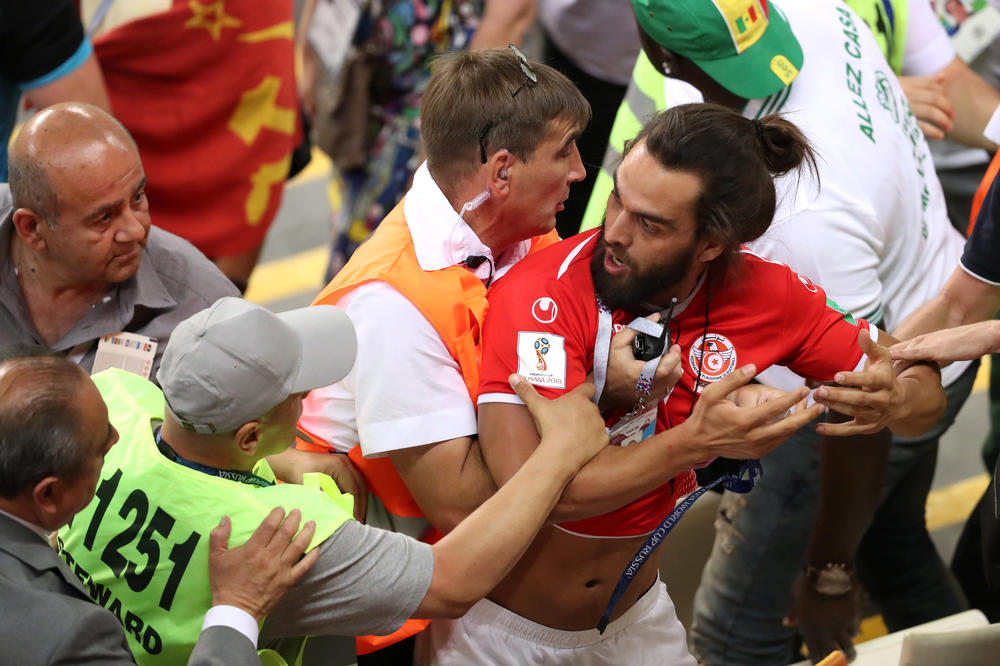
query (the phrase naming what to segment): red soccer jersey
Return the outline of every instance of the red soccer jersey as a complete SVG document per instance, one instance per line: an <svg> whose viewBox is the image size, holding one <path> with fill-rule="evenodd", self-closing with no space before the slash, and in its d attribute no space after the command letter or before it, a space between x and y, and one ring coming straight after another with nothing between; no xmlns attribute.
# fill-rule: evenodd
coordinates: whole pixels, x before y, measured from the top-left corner
<svg viewBox="0 0 1000 666"><path fill-rule="evenodd" d="M674 308L670 337L681 345L683 376L671 395L660 407L657 431L684 421L689 414L695 398L705 386L752 362L759 372L772 365L782 365L809 379L828 381L839 371L857 369L864 357L857 343L858 326L868 327L867 321L856 322L829 302L822 290L787 267L744 252L742 266L722 280L712 280L710 301L703 282L691 298ZM584 381L592 369L598 325L597 303L589 266L600 232L590 232L575 236L521 261L489 293L490 306L484 326L479 403L519 402L506 381L513 371L525 376L545 397L554 398ZM695 489L694 473L688 471L624 507L604 515L560 525L571 532L594 536L635 536L653 531L672 508L676 498ZM629 323L636 315L617 310L612 316L616 332Z"/></svg>

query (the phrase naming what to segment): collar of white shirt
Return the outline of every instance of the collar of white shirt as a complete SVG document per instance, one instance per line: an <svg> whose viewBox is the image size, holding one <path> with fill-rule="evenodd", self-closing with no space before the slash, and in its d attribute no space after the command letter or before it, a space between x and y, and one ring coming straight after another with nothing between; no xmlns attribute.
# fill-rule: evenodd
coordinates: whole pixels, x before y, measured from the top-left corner
<svg viewBox="0 0 1000 666"><path fill-rule="evenodd" d="M404 213L419 264L424 271L433 271L460 264L472 257L481 256L487 259L471 271L484 282L498 279L511 267L527 255L531 245L530 239L521 241L506 249L495 260L490 249L485 245L451 205L432 177L425 162L415 172L412 185L404 200Z"/></svg>

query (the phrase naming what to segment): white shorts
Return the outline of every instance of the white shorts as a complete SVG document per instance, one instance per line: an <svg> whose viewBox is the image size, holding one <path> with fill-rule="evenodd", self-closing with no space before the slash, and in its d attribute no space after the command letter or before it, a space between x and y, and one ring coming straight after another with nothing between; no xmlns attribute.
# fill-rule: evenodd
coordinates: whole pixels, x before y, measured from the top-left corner
<svg viewBox="0 0 1000 666"><path fill-rule="evenodd" d="M603 635L595 629L579 631L566 631L549 628L521 617L486 599L481 600L462 618L455 620L434 620L417 638L414 663L420 666L477 664L518 666L563 664L577 666L597 666L627 664L631 666L695 666L696 662L687 649L685 631L678 619L665 585L658 581L623 615L608 625Z"/></svg>

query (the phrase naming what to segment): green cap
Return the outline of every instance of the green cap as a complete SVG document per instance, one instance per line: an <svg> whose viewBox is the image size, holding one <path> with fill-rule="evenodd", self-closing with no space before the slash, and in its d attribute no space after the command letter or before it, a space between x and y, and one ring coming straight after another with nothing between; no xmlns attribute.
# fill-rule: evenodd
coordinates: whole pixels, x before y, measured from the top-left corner
<svg viewBox="0 0 1000 666"><path fill-rule="evenodd" d="M798 74L803 62L802 50L785 18L772 2L769 12L768 0L633 0L634 11L643 30L658 43L671 51L691 60L720 85L738 96L749 99L766 97L789 85Z"/></svg>

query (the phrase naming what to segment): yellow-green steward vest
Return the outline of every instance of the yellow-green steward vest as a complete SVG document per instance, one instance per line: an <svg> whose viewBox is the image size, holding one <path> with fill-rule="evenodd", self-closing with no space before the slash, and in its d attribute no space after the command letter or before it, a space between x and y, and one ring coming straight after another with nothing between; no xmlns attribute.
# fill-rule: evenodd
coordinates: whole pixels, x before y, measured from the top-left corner
<svg viewBox="0 0 1000 666"><path fill-rule="evenodd" d="M897 76L902 72L907 29L908 7L908 0L844 0L847 5L856 12L872 31L880 50Z"/></svg>
<svg viewBox="0 0 1000 666"><path fill-rule="evenodd" d="M613 188L613 174L620 160L625 143L635 137L644 125L653 115L667 108L664 78L650 62L644 52L640 50L626 94L617 112L609 138L609 143L581 224L581 231L599 227L602 221L609 196Z"/></svg>
<svg viewBox="0 0 1000 666"><path fill-rule="evenodd" d="M303 522L315 520L318 528L309 548L316 547L352 516L352 496L340 494L327 476L324 490L292 484L259 487L206 474L170 461L157 450L152 428L164 419L164 397L155 385L137 376L112 368L93 377L108 407L110 420L121 437L106 457L94 499L59 534L62 555L98 604L114 613L122 623L137 664L185 664L199 636L204 615L211 605L208 571L209 534L226 514L231 518L230 548L245 542L273 507L300 508ZM275 475L262 459L253 472L271 481Z"/></svg>
<svg viewBox="0 0 1000 666"><path fill-rule="evenodd" d="M644 125L654 114L667 108L665 77L657 71L644 52L640 51L625 97L617 112L610 136L608 146L581 224L581 232L600 226L613 185L613 174L620 160L625 143L635 137ZM905 40L907 16L907 0L846 0L847 4L870 26L883 53L897 74L901 71ZM757 115L761 116L780 112L788 98L795 81L764 100Z"/></svg>

